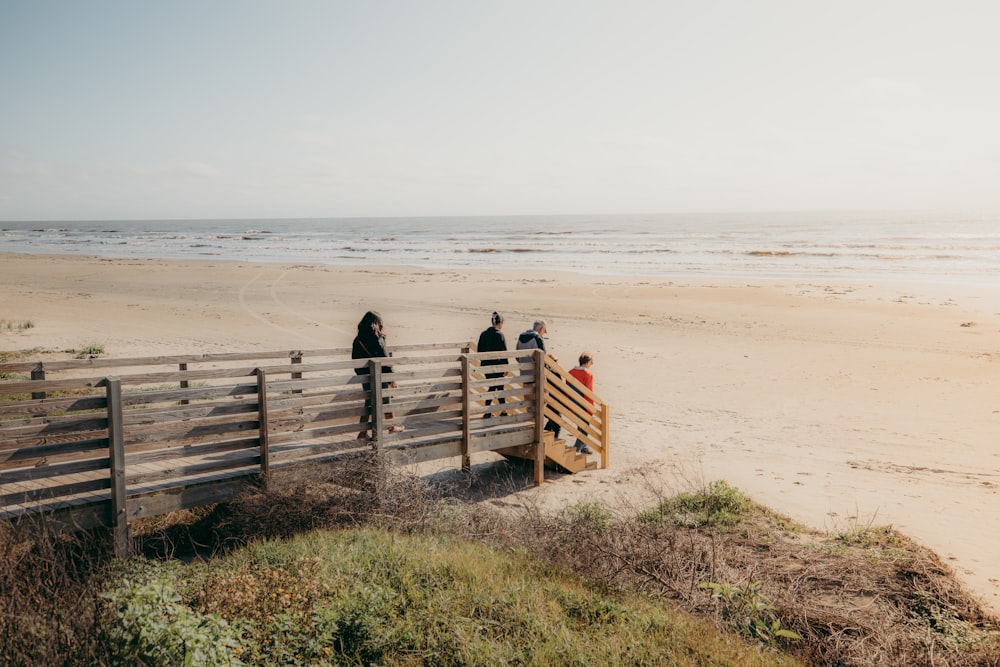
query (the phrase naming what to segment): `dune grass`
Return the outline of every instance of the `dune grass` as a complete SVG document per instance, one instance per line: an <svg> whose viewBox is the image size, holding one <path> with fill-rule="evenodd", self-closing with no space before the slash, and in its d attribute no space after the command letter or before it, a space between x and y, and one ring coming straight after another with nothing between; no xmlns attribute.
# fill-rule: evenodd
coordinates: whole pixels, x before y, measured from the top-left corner
<svg viewBox="0 0 1000 667"><path fill-rule="evenodd" d="M172 659L181 660L183 644L207 647L218 664L289 665L325 664L390 665L626 665L792 665L795 660L730 639L703 622L636 595L596 591L573 575L529 556L513 554L445 535L407 535L381 529L363 529L316 531L292 539L257 542L212 562L187 566L145 563L122 575L130 589L113 595L116 605L114 639L128 659L143 660L166 645L177 647ZM184 642L164 629L159 614L130 615L129 608L151 584L176 591L175 601L193 616L176 624L172 632L186 635Z"/></svg>
<svg viewBox="0 0 1000 667"><path fill-rule="evenodd" d="M0 333L11 332L19 332L34 328L36 324L31 320L11 320L0 318Z"/></svg>

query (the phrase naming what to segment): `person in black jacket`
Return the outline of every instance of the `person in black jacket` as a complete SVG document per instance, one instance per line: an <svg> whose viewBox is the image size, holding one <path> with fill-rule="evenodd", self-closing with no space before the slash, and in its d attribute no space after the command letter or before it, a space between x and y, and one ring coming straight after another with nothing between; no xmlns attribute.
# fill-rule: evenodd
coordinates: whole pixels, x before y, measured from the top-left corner
<svg viewBox="0 0 1000 667"><path fill-rule="evenodd" d="M508 347L502 330L504 322L503 316L497 312L492 312L491 326L483 331L480 335L477 347L477 352L507 351ZM508 364L508 360L503 358L487 359L481 362L481 366L491 366ZM487 379L493 379L505 376L504 372L493 372L484 374ZM504 384L489 386L489 392L496 392L503 391ZM497 403L501 405L506 403L506 399L501 396L496 399ZM492 399L487 398L485 402L486 407L491 406ZM493 413L485 413L482 418L491 418ZM501 413L501 416L506 416L506 413Z"/></svg>
<svg viewBox="0 0 1000 667"><path fill-rule="evenodd" d="M383 321L379 313L375 311L367 311L357 326L357 333L352 346L352 359L358 359L381 358L390 356L386 348L386 341ZM371 386L370 382L365 382L362 387L367 394L365 405L365 414L360 417L361 423L368 423L372 411ZM368 364L355 368L356 375L370 375L370 370ZM392 367L388 365L381 365L381 373L392 373ZM368 429L360 431L358 438L363 439L368 438ZM382 389L388 388L395 383L381 382ZM385 396L382 404L389 404L389 399ZM395 428L389 431L394 432Z"/></svg>
<svg viewBox="0 0 1000 667"><path fill-rule="evenodd" d="M532 328L527 330L519 335L516 350L527 350L540 349L544 352L546 351L545 344L543 337L547 332L547 326L545 320L538 320L533 323ZM561 429L560 425L550 418L545 424L544 429L553 432L558 439ZM533 362L532 357L519 357L518 360L521 364ZM558 360L555 356L550 354L551 359L554 361ZM537 369L537 373L541 373L543 369Z"/></svg>

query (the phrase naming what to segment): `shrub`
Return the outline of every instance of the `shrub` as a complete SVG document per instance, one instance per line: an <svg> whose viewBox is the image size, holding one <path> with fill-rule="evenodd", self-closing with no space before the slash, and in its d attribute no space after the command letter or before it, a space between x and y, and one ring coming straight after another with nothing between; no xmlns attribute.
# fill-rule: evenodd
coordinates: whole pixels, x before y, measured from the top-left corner
<svg viewBox="0 0 1000 667"><path fill-rule="evenodd" d="M71 351L75 353L75 358L80 359L95 358L105 354L105 350L104 346L98 343L90 343L83 346L81 349Z"/></svg>
<svg viewBox="0 0 1000 667"><path fill-rule="evenodd" d="M140 565L115 588L102 594L110 620L107 636L116 664L127 665L243 665L236 655L240 645L239 633L232 629L227 622L218 615L197 613L183 604L174 583L178 576L178 568L139 561Z"/></svg>
<svg viewBox="0 0 1000 667"><path fill-rule="evenodd" d="M751 509L751 503L738 489L729 485L723 480L710 482L706 489L693 493L682 493L661 502L656 507L641 514L638 518L639 522L652 523L664 523L689 527L709 526L723 528L734 526L742 520L743 515Z"/></svg>

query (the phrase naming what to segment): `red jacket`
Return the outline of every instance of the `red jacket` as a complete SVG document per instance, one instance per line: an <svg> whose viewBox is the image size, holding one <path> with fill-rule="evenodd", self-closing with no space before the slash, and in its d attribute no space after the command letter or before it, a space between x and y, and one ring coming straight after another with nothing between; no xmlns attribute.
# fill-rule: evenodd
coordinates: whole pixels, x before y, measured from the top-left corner
<svg viewBox="0 0 1000 667"><path fill-rule="evenodd" d="M569 373L591 391L594 391L594 378L592 373L588 369L578 366L570 370ZM589 403L593 404L594 402L590 397L585 395L584 397Z"/></svg>

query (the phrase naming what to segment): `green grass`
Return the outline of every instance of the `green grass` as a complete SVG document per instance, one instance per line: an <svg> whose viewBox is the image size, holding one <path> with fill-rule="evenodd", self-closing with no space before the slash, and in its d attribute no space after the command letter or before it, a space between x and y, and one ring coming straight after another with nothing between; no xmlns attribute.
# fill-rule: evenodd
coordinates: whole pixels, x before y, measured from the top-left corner
<svg viewBox="0 0 1000 667"><path fill-rule="evenodd" d="M678 526L693 527L707 526L717 528L729 528L738 524L753 507L751 502L737 489L723 481L712 481L704 490L696 492L684 492L660 502L657 506L642 513L638 518L639 522L654 523L665 523Z"/></svg>
<svg viewBox="0 0 1000 667"><path fill-rule="evenodd" d="M731 640L705 623L641 596L601 592L587 587L575 577L532 558L493 550L487 546L444 536L413 536L373 529L317 531L287 540L260 541L208 563L189 565L136 561L116 582L109 594L108 619L119 656L149 664L180 664L184 648L213 656L214 664L293 665L329 664L434 665L798 665L793 659ZM161 595L158 614L150 603L151 591Z"/></svg>

